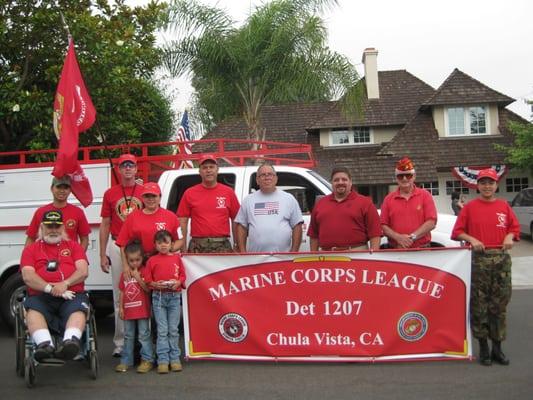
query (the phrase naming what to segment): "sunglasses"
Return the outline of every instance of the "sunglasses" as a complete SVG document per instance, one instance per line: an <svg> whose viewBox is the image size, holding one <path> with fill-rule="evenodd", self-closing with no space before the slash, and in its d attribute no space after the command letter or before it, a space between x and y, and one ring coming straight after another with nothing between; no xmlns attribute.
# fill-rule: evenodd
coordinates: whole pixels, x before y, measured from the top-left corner
<svg viewBox="0 0 533 400"><path fill-rule="evenodd" d="M132 162L127 161L120 164L121 169L122 168L133 168L137 165L136 164Z"/></svg>
<svg viewBox="0 0 533 400"><path fill-rule="evenodd" d="M409 179L413 178L413 174L400 174L396 175L396 177L398 180L406 179L411 180Z"/></svg>

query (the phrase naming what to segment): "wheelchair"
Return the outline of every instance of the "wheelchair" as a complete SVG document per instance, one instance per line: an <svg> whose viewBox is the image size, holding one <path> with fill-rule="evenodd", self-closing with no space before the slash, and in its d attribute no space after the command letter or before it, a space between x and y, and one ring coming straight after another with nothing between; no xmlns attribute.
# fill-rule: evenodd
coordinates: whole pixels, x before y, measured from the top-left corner
<svg viewBox="0 0 533 400"><path fill-rule="evenodd" d="M35 345L27 329L25 321L25 311L23 303L24 297L21 296L16 306L15 323L16 357L16 372L18 376L24 377L27 388L33 387L35 383L37 367L44 366L63 366L68 362L64 360L56 358L51 358L43 360L39 363L34 357ZM97 332L94 311L91 306L88 313L85 330L80 341L80 345L81 349L80 354L88 365L91 371L91 377L96 380L98 376L99 366L97 351ZM52 337L56 345L61 341L61 337L52 333Z"/></svg>

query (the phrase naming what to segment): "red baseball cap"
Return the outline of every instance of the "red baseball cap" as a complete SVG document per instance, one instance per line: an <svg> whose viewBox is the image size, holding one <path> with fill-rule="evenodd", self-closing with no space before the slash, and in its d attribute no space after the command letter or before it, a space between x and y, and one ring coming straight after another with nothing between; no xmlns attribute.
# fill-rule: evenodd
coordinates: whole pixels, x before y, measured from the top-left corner
<svg viewBox="0 0 533 400"><path fill-rule="evenodd" d="M149 194L161 196L161 192L160 188L158 184L154 182L146 182L148 183L144 184L143 189L141 195L142 196Z"/></svg>
<svg viewBox="0 0 533 400"><path fill-rule="evenodd" d="M499 181L497 173L494 169L490 168L487 168L489 169L484 169L479 172L477 177L477 181L478 183L480 179L485 178L489 178L497 182Z"/></svg>
<svg viewBox="0 0 533 400"><path fill-rule="evenodd" d="M212 154L205 154L200 158L199 163L199 165L201 165L205 162L207 161L211 161L216 164L218 165L218 163L216 157Z"/></svg>
<svg viewBox="0 0 533 400"><path fill-rule="evenodd" d="M134 164L137 164L137 160L135 156L132 154L122 154L118 159L118 163L119 167L122 163L126 162L130 162Z"/></svg>

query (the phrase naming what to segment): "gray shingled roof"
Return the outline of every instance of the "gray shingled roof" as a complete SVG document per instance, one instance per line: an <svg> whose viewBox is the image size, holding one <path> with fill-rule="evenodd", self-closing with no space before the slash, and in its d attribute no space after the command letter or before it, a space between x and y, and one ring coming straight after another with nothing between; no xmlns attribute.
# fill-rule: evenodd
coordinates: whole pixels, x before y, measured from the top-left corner
<svg viewBox="0 0 533 400"><path fill-rule="evenodd" d="M490 88L482 83L456 68L437 90L433 96L424 103L425 106L440 105L465 104L493 103L497 103L505 106L515 101L515 100Z"/></svg>
<svg viewBox="0 0 533 400"><path fill-rule="evenodd" d="M349 121L343 114L339 103L335 103L327 113L322 114L322 118L318 119L309 128L313 129L358 126L379 126L402 125L406 123L418 109L420 105L434 94L435 90L429 85L405 70L396 70L392 71L380 71L378 75L380 98L371 100L365 99L362 105L362 114ZM359 83L365 84L364 77Z"/></svg>
<svg viewBox="0 0 533 400"><path fill-rule="evenodd" d="M344 118L337 102L325 102L309 104L293 104L264 106L261 121L266 130L266 140L311 144L318 164L315 170L328 177L333 165L344 165L352 171L354 183L362 185L389 184L394 182L393 173L396 161L406 155L412 158L416 164L417 180L421 182L437 180L437 171L449 171L451 167L463 165L476 166L504 163L504 154L495 150L494 143L509 145L512 141L512 135L507 128L508 120L527 122L502 106L514 101L509 97L495 91L460 71L455 69L437 91L405 70L379 72L380 100L364 100L364 119L359 118L358 122L349 122ZM499 130L502 135L462 138L438 138L429 105L454 104L495 103L499 104ZM343 147L322 147L319 143L319 129L354 126L358 125L373 126L386 126L397 125L403 127L390 142L380 145L370 145ZM231 118L219 124L206 138L247 138L247 129L243 118Z"/></svg>

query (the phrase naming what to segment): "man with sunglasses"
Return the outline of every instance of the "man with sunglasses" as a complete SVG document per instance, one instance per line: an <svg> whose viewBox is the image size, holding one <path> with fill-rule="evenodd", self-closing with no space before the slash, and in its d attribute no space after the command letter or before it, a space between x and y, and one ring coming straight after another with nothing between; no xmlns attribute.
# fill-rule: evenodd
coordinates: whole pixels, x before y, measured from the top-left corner
<svg viewBox="0 0 533 400"><path fill-rule="evenodd" d="M115 244L126 217L134 211L142 208L142 202L141 198L142 186L136 183L137 163L136 157L131 154L122 154L118 160L118 170L121 181L107 190L104 194L101 211L102 218L99 231L100 255L101 270L107 273L111 270L115 316L115 328L113 357L120 357L124 341L124 329L123 322L119 317L119 282L122 269L122 262L120 248Z"/></svg>
<svg viewBox="0 0 533 400"><path fill-rule="evenodd" d="M407 156L397 162L395 172L398 189L386 195L381 208L381 223L384 234L388 237L390 248L412 248L429 247L431 240L431 231L435 228L437 220L437 210L431 194L424 189L418 188L415 184L416 175L414 164Z"/></svg>
<svg viewBox="0 0 533 400"><path fill-rule="evenodd" d="M259 189L245 198L235 219L237 226L237 244L240 252L298 252L301 243L303 218L299 205L294 196L277 188L278 177L273 165L266 163L257 168L256 181Z"/></svg>

